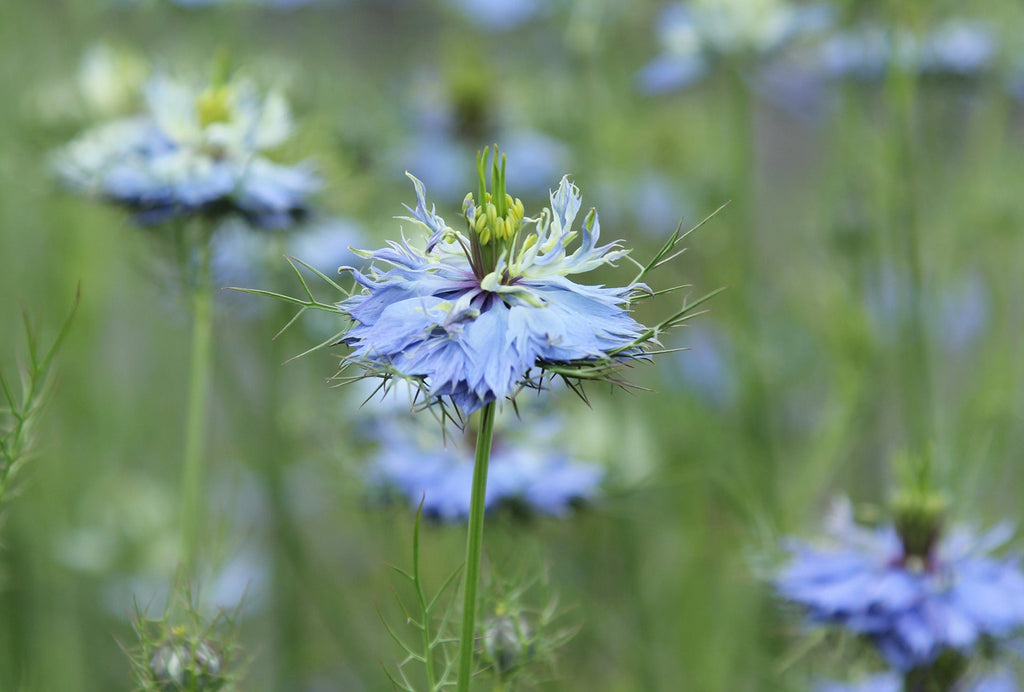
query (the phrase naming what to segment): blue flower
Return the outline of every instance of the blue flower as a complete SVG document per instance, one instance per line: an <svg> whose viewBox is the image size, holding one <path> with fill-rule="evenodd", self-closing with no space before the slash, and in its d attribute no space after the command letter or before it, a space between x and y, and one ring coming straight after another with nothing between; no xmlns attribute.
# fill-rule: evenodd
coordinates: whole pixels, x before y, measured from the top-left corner
<svg viewBox="0 0 1024 692"><path fill-rule="evenodd" d="M437 75L425 72L416 76L416 94L414 100L414 127L417 135L391 156L391 166L396 176L411 170L443 201L458 201L475 183L471 170L463 164L484 141L501 141L507 151L516 151L516 156L509 162L507 173L509 184L526 195L541 197L548 193L551 184L565 168L570 148L562 141L519 122L513 122L506 116L511 109L502 106L502 93L493 93L485 84L472 81L456 85L443 83ZM465 118L474 121L470 128L464 122Z"/></svg>
<svg viewBox="0 0 1024 692"><path fill-rule="evenodd" d="M484 188L485 152L479 161L480 186L478 198L467 195L463 208L466 233L454 230L427 205L423 184L411 175L418 202L409 219L430 233L425 245L405 239L375 252L360 252L373 262L367 273L350 268L363 291L344 300L339 307L355 323L341 340L353 349L345 363L361 366L374 376L397 376L420 383L432 399L447 397L468 414L488 403L514 396L521 387L538 384L535 369L541 375L604 371L623 358L641 355L640 345L653 334L629 315L630 302L647 288L637 282L624 287L579 285L567 277L613 263L627 254L616 242L600 246L597 212L590 210L578 228L574 226L582 203L578 189L565 177L550 195L550 205L535 218L526 217L522 202L505 194L504 171L495 155L491 193Z"/></svg>
<svg viewBox="0 0 1024 692"><path fill-rule="evenodd" d="M87 132L56 153L55 170L64 183L84 193L122 203L136 212L139 223L158 223L179 215L238 213L256 226L286 227L307 213L307 199L320 185L308 163L285 167L266 158L262 153L283 143L291 134L291 121L286 101L275 91L262 98L249 83L238 79L198 88L157 74L145 87L146 113L135 117L117 120Z"/></svg>
<svg viewBox="0 0 1024 692"><path fill-rule="evenodd" d="M468 18L482 28L491 31L498 31L515 28L529 20L540 12L546 5L539 0L448 0L448 4L457 8Z"/></svg>
<svg viewBox="0 0 1024 692"><path fill-rule="evenodd" d="M993 67L997 51L997 44L989 27L983 24L954 19L941 24L924 34L918 35L904 28L892 28L869 24L834 35L821 45L819 53L819 68L825 76L835 78L851 77L868 80L881 78L890 67L927 76L943 76L966 77L981 74Z"/></svg>
<svg viewBox="0 0 1024 692"><path fill-rule="evenodd" d="M658 21L658 33L663 52L641 71L639 78L641 88L648 93L658 93L687 88L702 79L716 60L726 57L758 58L774 53L796 37L824 29L831 23L832 13L828 6L819 4L797 5L780 0L692 0L687 3L673 3L664 7Z"/></svg>
<svg viewBox="0 0 1024 692"><path fill-rule="evenodd" d="M1024 625L1024 577L1016 559L997 559L987 554L1007 541L1011 531L1004 525L978 537L962 527L945 532L924 557L909 554L892 524L869 530L854 524L849 503L840 503L827 527L837 544L824 549L796 542L791 545L792 559L777 577L776 586L782 597L805 608L811 623L834 625L871 639L891 666L902 671L930 665L943 651L954 650L969 655L983 637L996 639L1008 636Z"/></svg>
<svg viewBox="0 0 1024 692"><path fill-rule="evenodd" d="M831 681L823 683L815 687L816 692L903 692L905 688L902 675L891 672L868 676L851 683L846 683ZM993 674L969 679L955 686L953 692L1017 692L1018 688L1016 681L1013 675L1005 671L1000 671Z"/></svg>
<svg viewBox="0 0 1024 692"><path fill-rule="evenodd" d="M489 464L485 506L489 512L507 504L539 515L564 516L577 504L591 500L597 494L604 472L598 466L577 462L559 446L557 438L562 431L561 422L549 414L543 416L522 405L519 413L527 419L510 426L502 423L512 415L510 410L499 416ZM413 507L423 501L424 514L446 521L462 520L469 515L474 461L473 435L453 435L450 430L444 438L436 426L426 425L423 417L386 411L372 426L377 434L379 445L368 473L368 481L373 488L396 491Z"/></svg>
<svg viewBox="0 0 1024 692"><path fill-rule="evenodd" d="M308 258L316 269L328 275L336 274L342 265L351 265L357 259L352 249L353 245L358 245L366 234L358 223L350 219L333 216L305 226L297 232L289 235L287 250L289 255L301 258Z"/></svg>

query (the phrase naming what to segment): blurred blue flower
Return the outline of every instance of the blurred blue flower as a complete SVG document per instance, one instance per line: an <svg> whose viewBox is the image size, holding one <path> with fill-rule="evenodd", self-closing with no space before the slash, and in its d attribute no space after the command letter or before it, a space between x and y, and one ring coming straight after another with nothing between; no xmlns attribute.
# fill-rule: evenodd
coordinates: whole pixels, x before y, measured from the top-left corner
<svg viewBox="0 0 1024 692"><path fill-rule="evenodd" d="M816 692L903 692L904 687L902 676L896 673L888 672L867 676L854 682L827 681L815 686Z"/></svg>
<svg viewBox="0 0 1024 692"><path fill-rule="evenodd" d="M78 191L124 204L137 212L137 220L142 224L157 223L179 215L237 213L253 224L266 227L286 227L307 213L308 197L320 184L308 163L285 167L266 158L263 152L281 145L291 134L292 126L288 107L283 97L274 91L262 98L248 81L235 80L199 88L159 74L150 80L145 89L145 114L115 121L88 131L56 153L54 165L61 181Z"/></svg>
<svg viewBox="0 0 1024 692"><path fill-rule="evenodd" d="M597 184L598 193L602 200L602 215L611 226L632 228L662 243L666 232L674 229L685 219L689 219L693 207L685 185L653 169L633 173L628 172L612 177L602 178Z"/></svg>
<svg viewBox="0 0 1024 692"><path fill-rule="evenodd" d="M907 29L886 27L870 24L836 34L823 42L818 53L819 68L824 75L831 78L855 78L868 80L881 78L891 66L901 70L932 76L955 76L966 77L981 74L993 66L997 51L996 39L989 27L983 24L956 19L946 21L923 35L916 35Z"/></svg>
<svg viewBox="0 0 1024 692"><path fill-rule="evenodd" d="M831 681L823 683L815 687L816 692L904 692L904 681L901 675L891 672L887 672L864 677L857 681L848 683ZM1015 677L1006 671L1001 671L993 674L971 678L956 685L952 692L1017 692L1018 688Z"/></svg>
<svg viewBox="0 0 1024 692"><path fill-rule="evenodd" d="M949 353L964 353L984 334L991 321L990 292L984 279L978 273L971 273L940 286L936 291L922 295L924 315L930 338ZM889 346L900 338L900 328L911 320L914 307L912 299L914 289L908 276L887 265L877 269L867 284L865 307L880 339Z"/></svg>
<svg viewBox="0 0 1024 692"><path fill-rule="evenodd" d="M510 29L517 27L534 17L547 3L536 0L447 0L448 4L456 8L477 25L482 28L489 31L498 31Z"/></svg>
<svg viewBox="0 0 1024 692"><path fill-rule="evenodd" d="M732 346L723 332L706 325L701 325L685 331L681 339L687 350L677 354L679 357L672 360L687 390L691 391L710 404L724 408L733 405L739 396L739 384L735 373L729 364L733 361Z"/></svg>
<svg viewBox="0 0 1024 692"><path fill-rule="evenodd" d="M431 233L424 247L405 238L377 252L360 252L374 263L367 273L351 269L363 292L345 299L339 306L355 323L342 340L353 349L346 360L382 377L397 376L420 382L432 399L447 397L468 414L490 402L510 397L531 380L531 372L579 366L606 368L621 358L639 354L646 329L627 312L632 299L647 287L637 284L615 288L577 284L566 277L611 264L627 254L617 242L598 246L600 232L597 214L591 209L578 229L573 227L582 202L578 189L564 177L550 197L550 206L534 218L525 217L523 203L505 194L503 178L492 193L484 193L481 167L481 199L478 205L468 194L463 207L468 236L453 229L427 205L423 184L411 175L418 202L409 219ZM576 238L580 246L569 250Z"/></svg>
<svg viewBox="0 0 1024 692"><path fill-rule="evenodd" d="M476 146L456 139L445 130L424 131L397 159L400 169L417 171L425 184L436 190L441 199L458 199L474 182L466 170L465 161L471 159ZM501 142L504 149L515 152L515 159L510 161L507 173L510 186L532 195L546 194L552 180L558 177L568 157L568 147L557 139L533 130L500 131L494 139Z"/></svg>
<svg viewBox="0 0 1024 692"><path fill-rule="evenodd" d="M662 54L650 62L639 74L640 88L649 93L658 93L687 88L702 79L715 61L724 58L761 59L777 51L795 38L825 29L832 23L832 9L824 4L793 4L780 0L692 0L665 5L659 17L657 27Z"/></svg>
<svg viewBox="0 0 1024 692"><path fill-rule="evenodd" d="M460 201L466 190L475 186L472 170L464 165L480 147L490 142L498 142L507 151L515 153L508 165L507 174L510 187L532 196L546 196L552 182L564 172L569 159L569 148L564 142L522 124L505 120L506 109L493 104L500 102L502 93L491 94L487 86L471 80L460 89L440 82L436 75L420 74L416 81L417 92L414 101L415 137L392 155L392 166L396 175L412 170L442 200ZM460 105L453 91L467 92L462 97L472 105ZM474 121L473 127L468 127L460 121L467 118ZM466 109L473 111L471 115L459 112Z"/></svg>
<svg viewBox="0 0 1024 692"><path fill-rule="evenodd" d="M836 544L830 547L819 548L795 541L790 546L792 559L776 578L776 587L783 598L804 607L810 623L833 625L870 638L890 665L902 672L928 665L947 648L970 654L983 637L1003 638L1024 626L1024 577L1016 559L997 559L987 555L1010 539L1011 530L1004 524L980 536L960 527L944 533L925 558L906 554L901 539L892 524L872 529L856 526L849 503L839 503L826 525Z"/></svg>
<svg viewBox="0 0 1024 692"><path fill-rule="evenodd" d="M365 233L361 226L352 219L337 217L329 217L304 226L296 232L288 235L287 253L307 263L328 276L336 275L342 266L350 266L358 260L353 248L365 240Z"/></svg>
<svg viewBox="0 0 1024 692"><path fill-rule="evenodd" d="M594 499L605 472L597 466L578 462L562 449L558 437L563 434L561 422L549 413L543 416L522 405L519 414L527 419L508 426L502 421L514 416L510 410L499 416L489 464L485 506L489 512L507 504L540 515L565 516L575 505ZM436 425L426 424L422 417L410 415L407 409L405 417L388 410L374 425L379 445L368 474L368 483L380 491L396 491L413 507L423 501L423 511L428 516L447 521L461 520L469 515L474 461L474 435L446 434L444 441Z"/></svg>

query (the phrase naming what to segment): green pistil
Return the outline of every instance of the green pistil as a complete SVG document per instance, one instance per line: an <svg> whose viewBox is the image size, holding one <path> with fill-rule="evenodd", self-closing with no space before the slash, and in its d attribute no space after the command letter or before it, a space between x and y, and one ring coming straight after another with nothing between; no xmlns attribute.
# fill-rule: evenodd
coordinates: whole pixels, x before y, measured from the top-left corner
<svg viewBox="0 0 1024 692"><path fill-rule="evenodd" d="M943 493L918 490L903 490L894 498L893 505L896 528L904 547L904 557L909 566L919 564L923 568L927 568L935 544L940 536L943 520L949 504L947 496Z"/></svg>
<svg viewBox="0 0 1024 692"><path fill-rule="evenodd" d="M225 122L230 122L234 97L233 91L229 85L225 84L217 86L212 86L203 91L196 99L196 109L199 121L200 127L204 128L211 124Z"/></svg>
<svg viewBox="0 0 1024 692"><path fill-rule="evenodd" d="M486 272L493 270L497 259L505 250L513 246L518 231L522 225L526 210L521 200L506 193L506 156L499 153L496 145L491 163L490 192L487 191L486 167L490 149L486 147L477 155L478 191L476 199L470 192L465 206L471 239L481 249L480 256L484 261Z"/></svg>

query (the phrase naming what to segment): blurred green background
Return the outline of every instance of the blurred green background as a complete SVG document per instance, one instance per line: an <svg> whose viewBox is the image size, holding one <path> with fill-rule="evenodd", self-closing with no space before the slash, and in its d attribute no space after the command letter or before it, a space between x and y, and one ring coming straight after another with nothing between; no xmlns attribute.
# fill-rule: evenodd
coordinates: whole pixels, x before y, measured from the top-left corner
<svg viewBox="0 0 1024 692"><path fill-rule="evenodd" d="M1021 517L1024 354L1024 203L1024 108L1009 91L1024 14L1016 2L990 2L973 16L993 23L1000 46L995 67L976 77L799 83L800 74L756 87L741 63L722 65L691 89L650 96L637 88L637 74L660 50L654 30L660 3L583 0L554 4L515 28L492 32L440 2L354 2L280 10L245 5L184 8L169 3L117 4L8 1L0 11L0 362L9 372L22 349L21 306L52 335L81 283L82 302L57 366L59 378L36 451L0 524L0 691L131 690L132 594L148 599L174 576L189 331L188 309L158 230L133 229L122 211L58 190L48 167L48 153L97 120L74 90L82 55L99 42L176 73L204 75L219 50L260 83L285 90L299 125L288 156L312 158L325 177L322 208L361 226L367 248L397 236L402 205L414 200L404 169L423 177L442 214L454 219L465 191L448 193L415 167L440 111L450 120L446 136L465 148L463 178L473 171L472 151L495 141L517 158L503 134L532 130L554 139L560 169L539 191L513 191L534 210L566 171L601 214L605 238L623 238L643 260L684 216L688 225L731 203L687 241L688 252L651 282L658 288L689 282L693 297L726 285L705 314L665 343L691 349L633 369L629 379L654 391L631 394L594 388L591 409L568 395L558 401L569 421L564 441L579 457L608 467L605 496L567 520L499 515L488 521L484 546L491 565L502 574L548 570L551 586L581 629L536 687L575 690L802 690L810 674L839 672L815 652L786 665L797 634L762 579L780 558L780 536L813 534L828 497L847 493L857 502L883 503L891 486L891 458L911 445L921 419L959 518L986 523ZM297 328L272 342L288 313L256 296L219 294L206 493L212 511L204 550L212 563L202 593L230 604L249 585L236 630L248 661L240 690L389 690L382 668L400 658L375 611L400 624L387 563L408 564L413 513L369 501L361 480L368 443L357 431L362 391L328 388L336 357L323 351L281 366L323 335ZM427 580L435 586L463 559L464 528L427 524L422 537ZM838 24L865 14L927 25L949 15L957 4L905 2L840 6ZM267 237L263 265L229 282L295 291L277 237ZM926 360L914 341L912 290L919 266ZM626 282L633 274L624 267L587 281ZM649 322L672 308L652 302L639 318Z"/></svg>

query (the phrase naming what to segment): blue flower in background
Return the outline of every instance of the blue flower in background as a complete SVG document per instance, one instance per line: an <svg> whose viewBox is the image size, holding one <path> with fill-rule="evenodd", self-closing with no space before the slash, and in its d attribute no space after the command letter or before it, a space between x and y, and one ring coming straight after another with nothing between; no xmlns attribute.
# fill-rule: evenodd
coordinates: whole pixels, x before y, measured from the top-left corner
<svg viewBox="0 0 1024 692"><path fill-rule="evenodd" d="M561 422L550 414L542 415L522 405L519 414L526 419L507 426L503 423L514 417L510 410L499 417L490 460L485 505L489 512L507 504L539 515L564 516L576 505L594 499L605 472L598 466L577 462L557 443L562 430ZM413 507L423 501L423 513L441 520L451 521L463 519L469 515L474 458L474 434L462 435L449 431L444 440L436 426L426 424L422 417L411 415L407 409L405 417L388 409L371 427L376 431L379 445L368 472L368 482L375 489L396 492Z"/></svg>
<svg viewBox="0 0 1024 692"><path fill-rule="evenodd" d="M854 682L845 682L829 681L818 684L814 688L816 692L903 692L903 678L898 674L890 672L867 676Z"/></svg>
<svg viewBox="0 0 1024 692"><path fill-rule="evenodd" d="M472 157L474 146L456 138L446 129L423 131L414 143L397 158L403 170L416 170L420 175L425 185L429 185L443 199L459 199L474 182L466 170L464 162ZM516 158L509 163L507 174L511 186L532 195L540 195L548 192L551 181L558 178L568 157L568 147L557 139L533 130L509 130L494 138L502 141L504 149L516 152Z"/></svg>
<svg viewBox="0 0 1024 692"><path fill-rule="evenodd" d="M845 683L832 681L823 683L815 687L816 692L905 692L903 677L897 673L889 672L868 676L855 682ZM951 692L1017 692L1018 688L1015 677L1010 673L1003 671L993 674L973 678L956 685Z"/></svg>
<svg viewBox="0 0 1024 692"><path fill-rule="evenodd" d="M484 189L485 154L479 159L479 198L467 195L462 209L467 233L454 230L427 205L423 184L411 175L418 202L408 219L430 233L425 245L404 238L376 252L360 252L373 263L367 273L351 269L363 291L344 300L339 309L355 322L342 341L353 349L344 363L359 365L372 375L418 381L432 401L446 396L467 414L491 402L515 396L521 387L539 385L532 372L598 378L621 359L641 355L641 345L653 335L628 314L629 303L647 287L636 282L624 287L584 286L567 278L613 263L627 254L617 242L599 246L599 221L593 210L574 228L582 201L578 189L565 177L550 195L550 205L535 218L526 217L523 203L505 193L504 170L495 156L491 193Z"/></svg>
<svg viewBox="0 0 1024 692"><path fill-rule="evenodd" d="M723 332L712 327L702 325L686 331L681 340L687 350L678 353L672 362L686 389L693 392L707 403L722 408L727 408L733 405L738 399L740 388L737 376L730 364L734 361L733 346Z"/></svg>
<svg viewBox="0 0 1024 692"><path fill-rule="evenodd" d="M287 243L287 254L301 259L328 276L336 275L342 266L351 266L358 258L352 248L362 243L365 237L364 229L355 220L338 217L330 217L305 225L299 230L289 235Z"/></svg>
<svg viewBox="0 0 1024 692"><path fill-rule="evenodd" d="M262 154L287 140L293 127L285 99L275 91L261 97L248 81L233 80L207 86L194 86L159 74L145 85L145 114L118 120L88 131L56 153L55 166L61 181L80 192L121 203L137 212L137 220L142 224L158 223L180 215L238 213L255 226L286 227L308 213L308 196L319 188L319 180L307 163L284 167Z"/></svg>
<svg viewBox="0 0 1024 692"><path fill-rule="evenodd" d="M776 586L782 598L804 607L810 623L837 626L871 639L887 662L897 670L906 671L931 664L945 650L955 650L965 654L972 653L982 638L1006 638L1024 625L1024 577L1016 559L991 558L988 554L1008 541L1011 532L1005 524L979 536L959 527L944 533L925 557L907 554L893 525L869 529L855 525L849 503L840 503L826 526L836 544L819 548L795 541L791 545L792 559L776 578Z"/></svg>
<svg viewBox="0 0 1024 692"><path fill-rule="evenodd" d="M819 68L825 77L835 78L880 79L891 67L927 76L951 76L966 77L979 75L993 67L998 48L994 34L987 25L955 19L939 25L924 35L916 35L907 29L886 27L870 24L839 33L824 41L818 51Z"/></svg>
<svg viewBox="0 0 1024 692"><path fill-rule="evenodd" d="M972 272L956 278L922 295L922 307L931 338L948 352L956 354L966 353L985 333L991 322L990 289L982 276ZM893 346L913 317L913 287L909 277L888 265L883 265L871 271L864 302L867 313L881 342Z"/></svg>
<svg viewBox="0 0 1024 692"><path fill-rule="evenodd" d="M538 14L547 3L536 0L447 0L448 4L456 8L477 25L486 30L495 31L511 29L521 25Z"/></svg>
<svg viewBox="0 0 1024 692"><path fill-rule="evenodd" d="M663 8L657 24L662 53L641 70L639 78L641 88L648 93L660 93L686 88L701 80L719 58L762 58L779 50L795 38L827 28L832 20L832 9L820 4L798 5L778 0L692 0L685 3L672 3Z"/></svg>
<svg viewBox="0 0 1024 692"><path fill-rule="evenodd" d="M392 155L392 166L396 176L412 170L442 200L460 201L465 192L476 184L470 169L464 165L482 145L497 141L508 151L516 152L506 171L510 187L532 196L546 196L552 182L564 172L569 159L569 148L564 142L521 123L506 121L507 109L500 105L503 94L493 92L487 80L465 78L454 85L442 83L437 76L428 73L419 75L415 82L414 115L415 137Z"/></svg>

